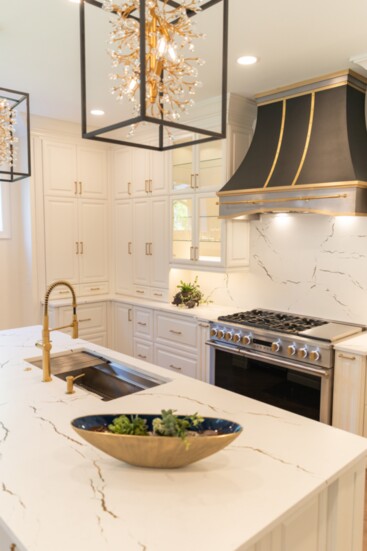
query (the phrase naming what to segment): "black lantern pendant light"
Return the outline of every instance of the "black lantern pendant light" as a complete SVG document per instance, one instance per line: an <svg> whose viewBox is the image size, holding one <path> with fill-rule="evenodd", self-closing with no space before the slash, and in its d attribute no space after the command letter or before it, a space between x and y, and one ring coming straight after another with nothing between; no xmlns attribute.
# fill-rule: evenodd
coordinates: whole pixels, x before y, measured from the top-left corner
<svg viewBox="0 0 367 551"><path fill-rule="evenodd" d="M0 87L0 181L13 182L29 177L31 173L30 158L30 126L29 103L29 94Z"/></svg>
<svg viewBox="0 0 367 551"><path fill-rule="evenodd" d="M190 144L206 142L225 138L226 127L228 20L228 0L105 0L101 2L94 0L81 0L80 9L82 120L82 138L162 151Z"/></svg>

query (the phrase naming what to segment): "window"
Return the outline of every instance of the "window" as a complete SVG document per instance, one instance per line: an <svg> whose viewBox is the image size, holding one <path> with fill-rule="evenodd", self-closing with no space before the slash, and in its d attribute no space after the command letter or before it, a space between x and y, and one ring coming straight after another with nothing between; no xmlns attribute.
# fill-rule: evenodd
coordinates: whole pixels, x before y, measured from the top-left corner
<svg viewBox="0 0 367 551"><path fill-rule="evenodd" d="M10 205L9 188L9 184L5 182L0 182L0 238L10 238Z"/></svg>

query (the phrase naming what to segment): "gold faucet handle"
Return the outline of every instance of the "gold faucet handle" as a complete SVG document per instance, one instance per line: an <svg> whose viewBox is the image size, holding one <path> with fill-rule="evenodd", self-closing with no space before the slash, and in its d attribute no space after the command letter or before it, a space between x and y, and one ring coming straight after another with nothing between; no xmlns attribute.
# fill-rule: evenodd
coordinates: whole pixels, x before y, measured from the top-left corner
<svg viewBox="0 0 367 551"><path fill-rule="evenodd" d="M77 376L67 376L66 378L67 388L66 393L69 394L75 393L74 386L74 381L79 378L83 377L86 374L84 373L81 374Z"/></svg>
<svg viewBox="0 0 367 551"><path fill-rule="evenodd" d="M35 346L38 348L43 349L44 347L44 343L41 341L37 341L36 343L35 341Z"/></svg>

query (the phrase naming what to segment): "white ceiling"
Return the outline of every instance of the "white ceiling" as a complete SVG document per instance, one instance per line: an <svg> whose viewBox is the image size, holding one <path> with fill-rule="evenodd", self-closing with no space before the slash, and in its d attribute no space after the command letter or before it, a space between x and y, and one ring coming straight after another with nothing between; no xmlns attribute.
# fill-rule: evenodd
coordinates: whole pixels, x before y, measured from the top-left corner
<svg viewBox="0 0 367 551"><path fill-rule="evenodd" d="M367 71L349 60L353 57L367 55L367 0L309 0L301 2L297 0L229 0L229 30L228 85L229 91L251 98L257 93L342 69L351 68L367 77ZM30 93L31 113L74 122L80 122L79 18L79 5L66 0L0 0L0 86ZM241 67L236 64L235 59L242 54L253 54L261 59L257 65L249 67ZM100 37L102 48L106 37ZM210 18L210 8L204 16ZM99 39L96 32L95 41Z"/></svg>

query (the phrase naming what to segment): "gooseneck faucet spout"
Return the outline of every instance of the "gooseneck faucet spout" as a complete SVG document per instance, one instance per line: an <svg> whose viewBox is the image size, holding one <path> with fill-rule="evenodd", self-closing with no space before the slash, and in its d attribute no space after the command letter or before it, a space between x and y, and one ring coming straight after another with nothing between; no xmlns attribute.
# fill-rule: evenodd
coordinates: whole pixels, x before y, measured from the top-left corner
<svg viewBox="0 0 367 551"><path fill-rule="evenodd" d="M63 329L71 327L72 329L72 338L78 338L78 323L76 311L77 305L75 292L72 286L68 281L60 280L51 284L48 288L45 295L44 304L43 326L42 335L42 341L35 344L42 349L43 355L42 353L43 382L48 382L52 380L51 374L50 353L52 346L50 338L50 333L51 331ZM51 329L49 328L48 307L49 296L55 287L61 285L68 287L72 295L72 307L73 311L72 316L72 322L68 325Z"/></svg>

